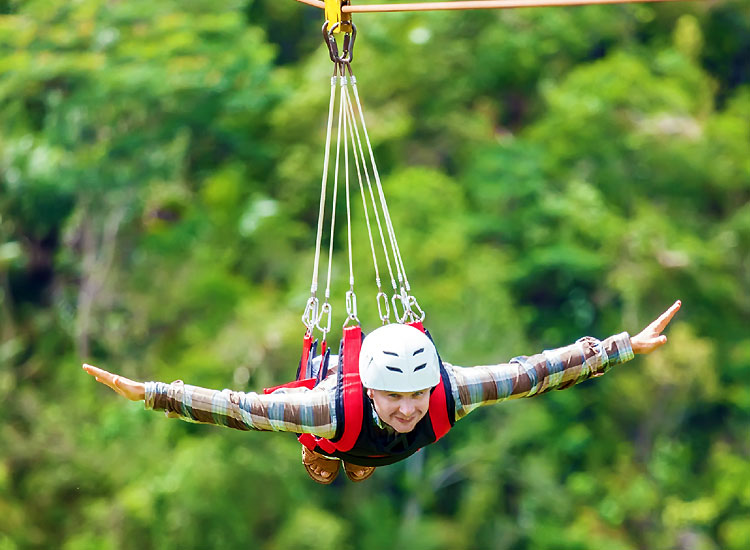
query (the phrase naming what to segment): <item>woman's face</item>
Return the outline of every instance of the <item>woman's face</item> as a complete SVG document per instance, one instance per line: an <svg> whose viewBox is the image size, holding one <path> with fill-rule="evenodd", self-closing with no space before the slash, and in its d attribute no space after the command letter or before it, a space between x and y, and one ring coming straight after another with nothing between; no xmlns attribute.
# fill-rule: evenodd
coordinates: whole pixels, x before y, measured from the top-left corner
<svg viewBox="0 0 750 550"><path fill-rule="evenodd" d="M399 433L407 433L413 430L421 419L426 415L429 406L430 388L412 392L397 392L368 389L367 392L374 405L375 410L381 419Z"/></svg>

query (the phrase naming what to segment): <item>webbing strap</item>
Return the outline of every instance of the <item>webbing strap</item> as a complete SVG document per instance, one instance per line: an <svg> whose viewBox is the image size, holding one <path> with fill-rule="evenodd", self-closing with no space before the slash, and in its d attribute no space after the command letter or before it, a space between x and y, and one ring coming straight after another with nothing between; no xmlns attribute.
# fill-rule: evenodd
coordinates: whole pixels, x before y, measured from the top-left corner
<svg viewBox="0 0 750 550"><path fill-rule="evenodd" d="M362 386L359 373L359 358L362 340L361 327L357 325L344 328L343 358L342 365L343 383L342 390L346 417L344 429L344 433L337 443L335 448L341 451L348 451L354 446L361 430L363 413Z"/></svg>
<svg viewBox="0 0 750 550"><path fill-rule="evenodd" d="M432 392L430 398L429 413L433 431L436 437L436 441L445 435L451 428L446 403L445 385L441 376L441 381Z"/></svg>
<svg viewBox="0 0 750 550"><path fill-rule="evenodd" d="M310 352L312 347L313 341L313 337L311 331L307 331L303 339L303 345L301 357L299 366L298 366L296 378L298 380L306 378L305 374L310 357Z"/></svg>
<svg viewBox="0 0 750 550"><path fill-rule="evenodd" d="M422 322L418 320L414 321L412 321L405 324L408 326L412 326L410 327L416 328L425 334L425 330Z"/></svg>
<svg viewBox="0 0 750 550"><path fill-rule="evenodd" d="M339 451L345 452L351 450L358 438L361 430L363 414L363 406L362 387L359 374L359 358L362 340L361 327L357 325L344 328L343 345L340 364L342 380L342 396L345 413L344 432L341 438L335 443L323 438L317 437L311 434L301 434L297 439L312 451L317 447L328 453Z"/></svg>
<svg viewBox="0 0 750 550"><path fill-rule="evenodd" d="M294 381L269 388L264 388L264 394L269 394L281 388L289 388L306 387L311 390L316 384L316 378L308 377L308 366L313 345L313 339L312 335L309 331L305 333L300 361Z"/></svg>
<svg viewBox="0 0 750 550"><path fill-rule="evenodd" d="M437 440L444 436L451 428L447 407L445 405L446 401L445 386L441 372L441 378L440 382L431 393L429 405L429 415L433 430ZM425 330L421 321L413 321L406 324L418 329L431 338L430 334Z"/></svg>
<svg viewBox="0 0 750 550"><path fill-rule="evenodd" d="M298 436L298 441L310 450L314 451L320 442L327 441L322 439L318 438L312 434L308 433L303 433ZM333 452L332 450L330 451L327 450L326 452Z"/></svg>
<svg viewBox="0 0 750 550"><path fill-rule="evenodd" d="M291 388L297 388L304 387L308 389L313 389L317 383L317 378L305 378L269 388L264 388L264 394L268 394L272 393L277 390L282 388L286 389Z"/></svg>

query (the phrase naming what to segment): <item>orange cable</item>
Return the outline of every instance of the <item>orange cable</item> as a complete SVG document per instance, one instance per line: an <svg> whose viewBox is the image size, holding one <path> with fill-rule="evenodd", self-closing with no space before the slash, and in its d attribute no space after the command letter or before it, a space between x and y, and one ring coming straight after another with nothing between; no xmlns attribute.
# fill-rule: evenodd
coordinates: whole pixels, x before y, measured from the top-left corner
<svg viewBox="0 0 750 550"><path fill-rule="evenodd" d="M669 2L683 0L459 0L455 1L449 1L410 3L376 4L368 5L342 6L342 13L400 12L415 11L471 10L482 9L502 9L532 7L554 7L611 4L638 3ZM324 2L319 0L296 0L309 5L320 8L324 8Z"/></svg>

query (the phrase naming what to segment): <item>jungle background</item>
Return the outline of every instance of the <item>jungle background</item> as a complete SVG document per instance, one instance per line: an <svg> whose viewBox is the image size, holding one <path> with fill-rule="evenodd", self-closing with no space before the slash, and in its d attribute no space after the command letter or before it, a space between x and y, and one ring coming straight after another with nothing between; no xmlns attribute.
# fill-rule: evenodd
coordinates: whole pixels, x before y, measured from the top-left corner
<svg viewBox="0 0 750 550"><path fill-rule="evenodd" d="M443 441L355 486L343 477L329 488L312 483L300 464L298 442L289 434L249 433L171 420L115 395L81 371L83 360L139 380L173 381L252 392L293 378L304 329L299 319L309 293L331 69L320 33L322 11L287 0L1 0L0 30L0 549L336 548L341 549L747 549L750 536L750 4L735 0L590 7L354 16L359 29L353 65L408 275L444 359L463 366L500 361L572 343L576 338L638 330L678 298L684 301L663 349L568 390L484 408L460 422ZM360 215L355 221L357 287L364 330L377 327L369 250ZM334 327L343 321L343 289L334 300ZM335 277L345 289L345 256L337 254ZM337 248L346 249L341 225Z"/></svg>

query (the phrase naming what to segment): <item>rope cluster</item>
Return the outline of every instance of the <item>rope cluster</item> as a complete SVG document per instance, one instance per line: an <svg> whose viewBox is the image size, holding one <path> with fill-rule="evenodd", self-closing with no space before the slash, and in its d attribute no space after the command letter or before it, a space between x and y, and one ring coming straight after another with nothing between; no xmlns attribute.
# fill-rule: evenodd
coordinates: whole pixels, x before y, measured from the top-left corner
<svg viewBox="0 0 750 550"><path fill-rule="evenodd" d="M353 257L353 244L351 222L351 176L355 174L361 197L372 257L377 290L376 301L381 322L387 325L393 312L395 319L400 322L423 320L424 314L411 290L381 181L365 120L356 80L351 67L356 28L352 23L351 32L345 32L343 53L339 54L333 27L329 30L327 21L322 29L334 66L330 94L315 250L310 295L302 319L309 332L316 328L322 332L324 340L331 327L331 307L330 300L336 214L340 178L343 177L347 222L347 237L349 280L349 289L346 294L347 317L344 326L351 322L358 322ZM332 192L326 285L322 305L317 297L322 243L329 183L334 119L337 119ZM392 293L390 301L382 285L378 248L384 259L391 285ZM377 227L378 240L373 234L373 218Z"/></svg>

